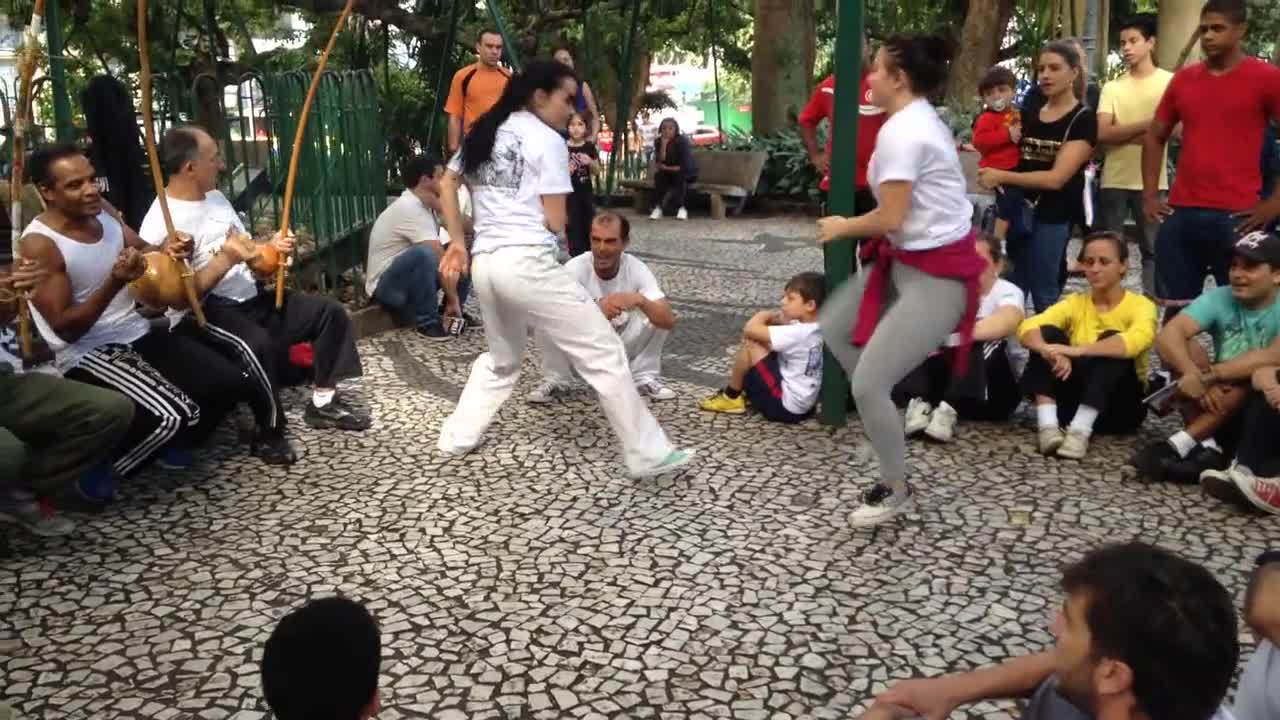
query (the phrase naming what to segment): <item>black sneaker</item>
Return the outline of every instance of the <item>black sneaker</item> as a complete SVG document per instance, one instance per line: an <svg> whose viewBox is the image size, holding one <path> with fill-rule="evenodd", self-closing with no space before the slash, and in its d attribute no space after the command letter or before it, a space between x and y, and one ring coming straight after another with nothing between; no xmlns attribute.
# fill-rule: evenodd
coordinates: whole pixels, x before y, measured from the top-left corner
<svg viewBox="0 0 1280 720"><path fill-rule="evenodd" d="M1202 445L1198 445L1186 458L1176 460L1168 464L1165 471L1165 480L1179 484L1190 485L1199 484L1201 476L1205 471L1224 470L1230 466L1230 460L1219 450Z"/></svg>
<svg viewBox="0 0 1280 720"><path fill-rule="evenodd" d="M286 466L294 464L297 460L297 453L287 437L281 432L264 432L255 437L251 443L251 453L268 465L281 465Z"/></svg>
<svg viewBox="0 0 1280 720"><path fill-rule="evenodd" d="M478 329L483 327L483 323L480 317L474 316L467 312L463 312L462 317L465 321L468 328L473 328Z"/></svg>
<svg viewBox="0 0 1280 720"><path fill-rule="evenodd" d="M915 503L915 491L913 486L907 482L902 490L896 491L883 484L878 483L862 494L860 507L852 511L848 516L847 522L851 527L858 528L872 527L888 521L911 510Z"/></svg>
<svg viewBox="0 0 1280 720"><path fill-rule="evenodd" d="M420 336L433 341L442 341L450 339L452 335L446 331L441 323L437 322L428 325L415 327L415 332Z"/></svg>
<svg viewBox="0 0 1280 720"><path fill-rule="evenodd" d="M1170 464L1181 460L1175 449L1166 441L1162 440L1148 445L1139 450L1128 463L1137 469L1138 479L1150 482L1162 482L1165 478L1165 472Z"/></svg>
<svg viewBox="0 0 1280 720"><path fill-rule="evenodd" d="M362 431L368 429L371 425L371 419L366 415L346 406L340 397L336 397L322 408L316 406L313 401L308 403L304 416L304 422L310 427L321 429L336 429L350 431Z"/></svg>

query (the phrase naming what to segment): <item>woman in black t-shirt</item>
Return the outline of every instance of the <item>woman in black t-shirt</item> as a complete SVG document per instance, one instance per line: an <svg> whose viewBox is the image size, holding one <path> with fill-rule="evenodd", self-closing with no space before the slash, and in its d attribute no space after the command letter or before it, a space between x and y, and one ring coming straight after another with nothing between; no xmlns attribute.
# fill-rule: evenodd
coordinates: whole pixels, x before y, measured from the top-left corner
<svg viewBox="0 0 1280 720"><path fill-rule="evenodd" d="M1026 208L1011 223L1006 251L1013 265L1013 281L1031 296L1036 312L1042 312L1058 300L1064 285L1063 263L1073 224L1087 226L1085 169L1098 139L1096 112L1080 101L1075 92L1076 81L1082 70L1079 54L1070 43L1057 42L1046 46L1038 57L1038 81L1046 100L1038 108L1024 109L1022 120L1021 158L1015 171L981 168L977 178L984 187L998 190L1002 186L1020 187L1025 194Z"/></svg>

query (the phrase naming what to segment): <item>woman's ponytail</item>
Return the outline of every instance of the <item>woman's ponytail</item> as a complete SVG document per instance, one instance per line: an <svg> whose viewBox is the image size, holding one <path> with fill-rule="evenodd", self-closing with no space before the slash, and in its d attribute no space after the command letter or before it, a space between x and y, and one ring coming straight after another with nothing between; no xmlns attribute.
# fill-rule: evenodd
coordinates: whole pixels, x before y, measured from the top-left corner
<svg viewBox="0 0 1280 720"><path fill-rule="evenodd" d="M575 72L567 66L555 61L534 61L511 77L497 103L474 123L463 140L461 151L464 173L471 174L491 159L498 130L512 114L528 107L536 91L541 90L549 93L557 88L566 77L577 78Z"/></svg>

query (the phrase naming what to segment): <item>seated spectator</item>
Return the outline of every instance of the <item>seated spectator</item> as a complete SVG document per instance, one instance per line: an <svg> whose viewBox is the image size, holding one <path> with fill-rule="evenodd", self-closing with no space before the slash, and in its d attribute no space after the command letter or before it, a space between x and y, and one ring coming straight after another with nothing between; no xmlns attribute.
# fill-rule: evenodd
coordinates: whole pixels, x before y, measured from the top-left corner
<svg viewBox="0 0 1280 720"><path fill-rule="evenodd" d="M650 269L638 258L626 252L630 239L630 223L626 218L609 211L595 216L590 229L590 253L577 256L563 266L586 290L612 324L625 348L633 379L640 396L655 400L670 400L677 396L661 382L661 359L663 346L675 324L675 318L669 302ZM535 337L541 350L544 380L527 398L532 403L547 403L572 387L572 370L569 358L538 333Z"/></svg>
<svg viewBox="0 0 1280 720"><path fill-rule="evenodd" d="M989 167L1009 171L1015 170L1020 160L1021 118L1019 109L1013 104L1015 77L1009 69L998 65L991 68L979 84L979 92L985 107L975 120L972 145L980 155L979 168ZM1019 188L1008 186L997 191L994 235L1002 242L1006 239L1011 219L1021 215L1024 195Z"/></svg>
<svg viewBox="0 0 1280 720"><path fill-rule="evenodd" d="M1280 300L1276 299L1280 283L1280 236L1255 231L1237 241L1230 269L1230 286L1209 289L1170 322L1157 335L1156 348L1163 366L1178 376L1176 397L1187 425L1166 440L1144 447L1131 461L1141 475L1152 480L1195 484L1204 471L1226 469L1230 459L1214 436L1222 436L1222 442L1230 446L1239 426L1233 420L1244 406L1250 391L1250 380L1258 369L1280 361L1280 351L1268 350L1280 335ZM1202 332L1212 335L1214 354L1213 361L1195 337Z"/></svg>
<svg viewBox="0 0 1280 720"><path fill-rule="evenodd" d="M1232 709L1235 720L1273 720L1280 717L1280 649L1280 585L1280 551L1270 551L1262 554L1258 559L1247 590L1244 607L1245 621L1255 635L1257 646L1241 673Z"/></svg>
<svg viewBox="0 0 1280 720"><path fill-rule="evenodd" d="M780 310L763 310L755 314L744 326L742 344L736 356L728 384L724 389L699 403L702 410L734 414L743 414L748 403L772 422L799 423L811 416L818 399L823 366L823 342L817 320L817 313L825 298L825 279L821 273L805 272L792 277L786 284Z"/></svg>
<svg viewBox="0 0 1280 720"><path fill-rule="evenodd" d="M1276 439L1280 437L1280 365L1259 369L1253 376L1253 386L1256 391L1251 395L1241 416L1241 433L1234 462L1227 471L1209 470L1202 473L1200 480L1202 488L1208 495L1235 505L1248 511L1280 515L1280 453L1277 449ZM1280 350L1276 344L1273 349Z"/></svg>
<svg viewBox="0 0 1280 720"><path fill-rule="evenodd" d="M438 266L445 243L435 213L439 211L438 179L443 173L443 164L436 156L420 155L409 160L402 174L406 190L379 215L370 232L367 265L366 292L393 313L403 324L413 324L420 335L434 341L451 338L441 319L439 292L443 288L445 316L461 318L470 283L469 275L451 283L439 275Z"/></svg>
<svg viewBox="0 0 1280 720"><path fill-rule="evenodd" d="M957 707L982 700L1029 698L1022 720L1207 720L1218 712L1233 678L1239 653L1236 613L1229 593L1205 568L1165 550L1137 542L1098 548L1064 571L1061 585L1066 596L1052 627L1056 640L1053 650L1010 660L997 666L932 678L901 681L880 695L862 720L918 717L947 719Z"/></svg>
<svg viewBox="0 0 1280 720"><path fill-rule="evenodd" d="M1022 324L1018 336L1031 354L1022 382L1023 391L1036 402L1040 453L1078 460L1086 455L1092 433L1126 433L1135 431L1145 418L1147 408L1144 401L1149 364L1148 355L1157 329L1157 310L1152 300L1126 290L1121 284L1128 266L1129 246L1119 234L1104 232L1087 236L1078 259L1084 265L1089 291L1072 294Z"/></svg>
<svg viewBox="0 0 1280 720"><path fill-rule="evenodd" d="M330 597L311 602L292 611L280 620L265 645L261 668L264 696L276 720L364 720L374 717L380 710L378 683L381 644L379 630L375 620L363 606L346 598Z"/></svg>
<svg viewBox="0 0 1280 720"><path fill-rule="evenodd" d="M980 279L980 301L967 370L963 376L954 375L950 355L955 350L951 347L941 348L901 382L895 390L895 395L909 397L904 432L909 436L922 432L931 439L941 442L951 441L958 416L973 420L1006 421L1022 400L1010 354L1010 340L1024 319L1025 296L1014 283L999 278L1005 266L1000 241L991 235L983 233L978 236L977 249L988 265Z"/></svg>
<svg viewBox="0 0 1280 720"><path fill-rule="evenodd" d="M661 120L654 144L655 173L654 178L654 208L650 216L654 221L673 214L680 220L686 220L688 216L685 205L689 186L696 178L697 170L690 140L681 133L677 121L671 117Z"/></svg>
<svg viewBox="0 0 1280 720"><path fill-rule="evenodd" d="M133 418L133 405L125 396L109 390L38 372L24 374L15 327L18 294L33 290L46 274L34 263L25 260L19 267L0 276L0 522L18 524L34 534L47 537L67 535L76 529L73 521L56 513L50 501L71 492L76 480L87 473L112 474L108 456L124 437Z"/></svg>

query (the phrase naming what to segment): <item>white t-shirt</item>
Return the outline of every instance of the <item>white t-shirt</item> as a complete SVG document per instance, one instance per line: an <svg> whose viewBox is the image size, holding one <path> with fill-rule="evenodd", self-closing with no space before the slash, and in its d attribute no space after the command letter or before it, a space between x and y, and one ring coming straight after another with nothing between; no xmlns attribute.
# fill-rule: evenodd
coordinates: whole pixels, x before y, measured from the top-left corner
<svg viewBox="0 0 1280 720"><path fill-rule="evenodd" d="M810 411L816 403L819 395L823 361L823 341L818 323L793 322L786 325L769 326L771 350L777 354L782 378L782 403L785 409L797 415L802 415Z"/></svg>
<svg viewBox="0 0 1280 720"><path fill-rule="evenodd" d="M625 252L620 256L620 266L617 273L612 279L606 280L599 277L595 271L593 263L593 256L589 253L581 254L567 262L564 267L588 292L592 299L597 301L610 294L622 292L638 292L651 302L665 298L665 294L660 287L656 278L644 262ZM642 313L637 308L619 315L611 321L615 328L625 326L633 313Z"/></svg>
<svg viewBox="0 0 1280 720"><path fill-rule="evenodd" d="M1025 312L1025 296L1022 290L1012 282L1002 279L997 279L989 292L981 298L979 308L976 315L977 320L988 318L1001 308L1006 307L1014 307Z"/></svg>
<svg viewBox="0 0 1280 720"><path fill-rule="evenodd" d="M474 210L475 240L471 254L491 252L501 247L537 245L557 246L557 236L546 228L542 200L543 195L567 195L572 192L566 143L558 133L530 112L520 111L513 114L498 128L490 160L464 179L471 192ZM462 173L462 162L460 152L448 163L451 171Z"/></svg>
<svg viewBox="0 0 1280 720"><path fill-rule="evenodd" d="M246 230L234 208L220 191L214 190L208 193L203 201L191 201L168 198L168 205L176 230L190 234L194 239L192 265L197 271L208 264L225 243L227 228L234 227L242 233ZM252 272L245 264L241 263L233 267L210 292L221 297L237 302L243 302L255 298L259 292L257 281ZM153 201L138 231L139 236L149 244L158 245L166 241L167 233L158 200ZM170 310L167 314L173 322L181 318L187 311Z"/></svg>
<svg viewBox="0 0 1280 720"><path fill-rule="evenodd" d="M1280 717L1280 650L1263 638L1241 672L1233 709L1233 714L1237 720L1275 720Z"/></svg>
<svg viewBox="0 0 1280 720"><path fill-rule="evenodd" d="M910 206L901 230L888 234L893 245L906 250L925 250L941 247L964 238L971 230L973 209L966 193L967 185L953 135L927 100L917 99L888 119L878 133L868 172L871 188L878 201L880 197L879 185L892 181L906 181L912 184Z"/></svg>
<svg viewBox="0 0 1280 720"><path fill-rule="evenodd" d="M438 238L440 231L434 215L411 190L406 190L380 213L370 231L367 259L366 280L366 292L372 297L382 276L400 254L417 243Z"/></svg>

